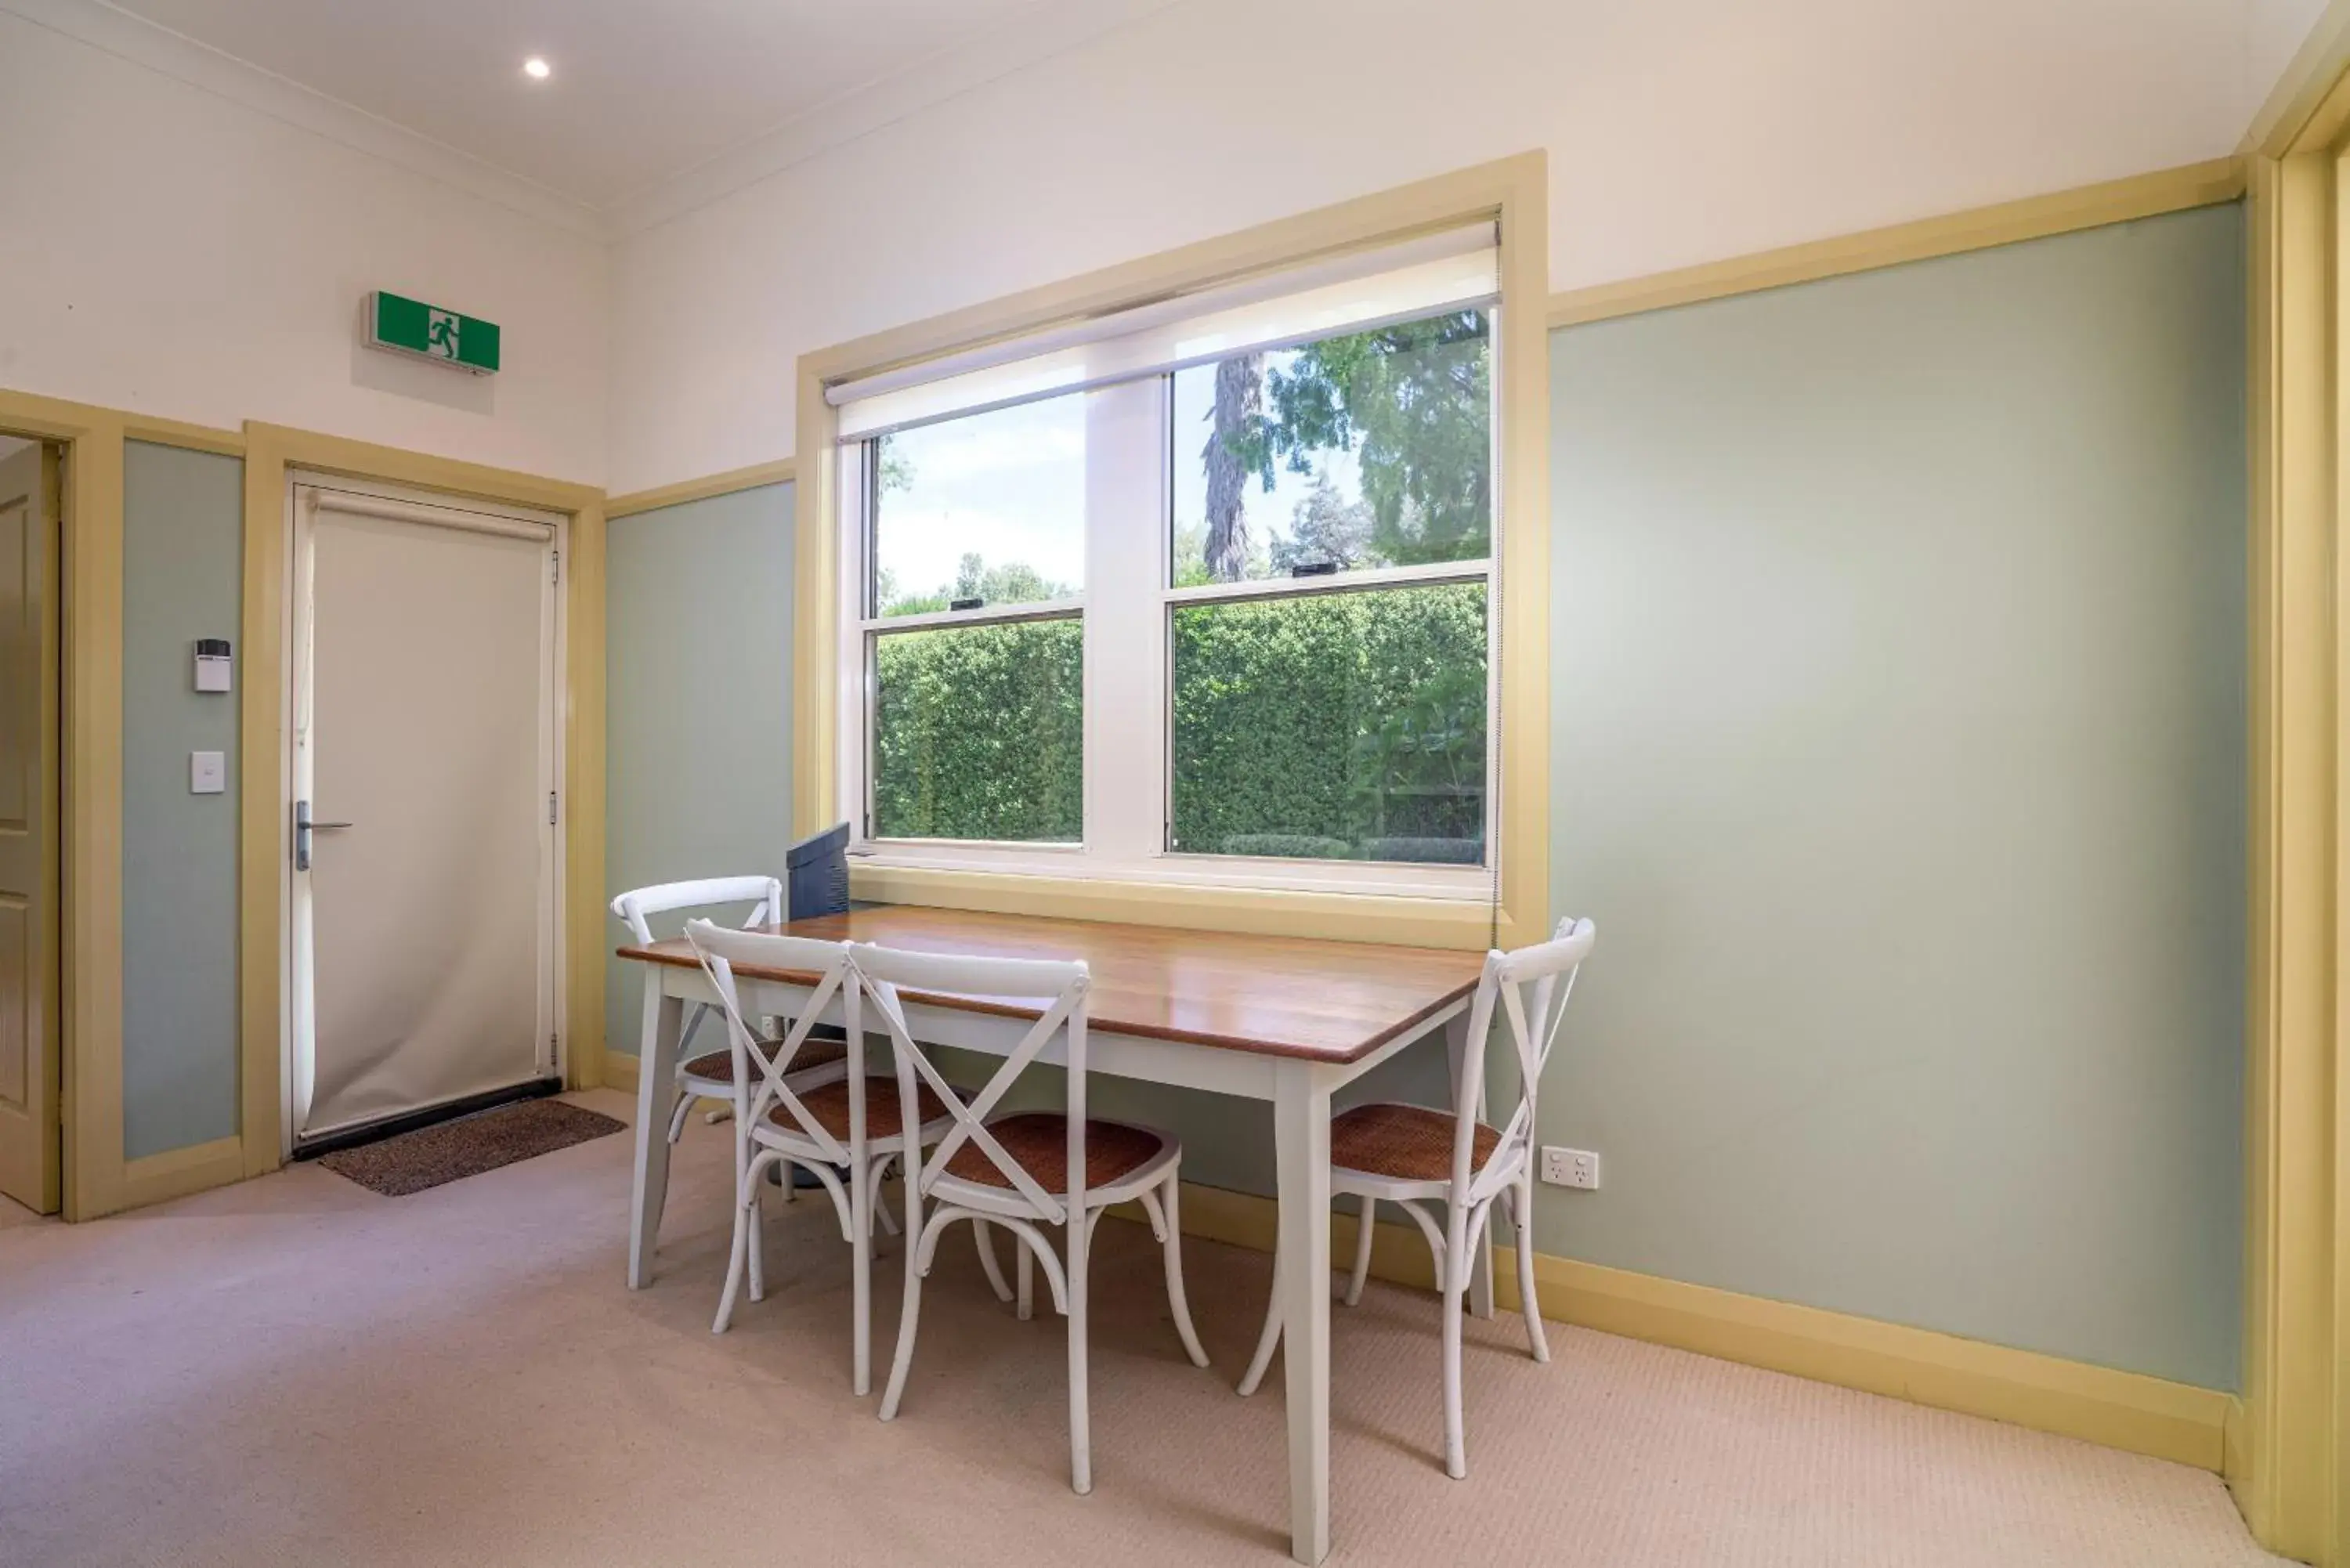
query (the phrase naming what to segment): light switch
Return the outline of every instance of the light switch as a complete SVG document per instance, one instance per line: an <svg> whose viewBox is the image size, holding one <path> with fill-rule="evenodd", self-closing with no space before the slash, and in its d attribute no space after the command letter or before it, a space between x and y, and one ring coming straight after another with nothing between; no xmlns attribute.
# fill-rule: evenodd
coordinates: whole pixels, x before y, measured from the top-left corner
<svg viewBox="0 0 2350 1568"><path fill-rule="evenodd" d="M216 794L224 793L225 785L224 753L216 751L199 751L191 753L191 792L199 794Z"/></svg>

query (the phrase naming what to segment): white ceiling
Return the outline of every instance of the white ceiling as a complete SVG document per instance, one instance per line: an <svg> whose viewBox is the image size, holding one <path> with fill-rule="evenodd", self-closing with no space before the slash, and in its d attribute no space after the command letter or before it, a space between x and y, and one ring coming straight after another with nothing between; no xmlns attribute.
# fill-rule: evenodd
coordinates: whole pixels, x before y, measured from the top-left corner
<svg viewBox="0 0 2350 1568"><path fill-rule="evenodd" d="M579 205L602 210L759 140L844 97L975 54L1000 54L1003 35L1047 20L1052 0L111 0L120 9L539 185ZM550 80L529 82L519 67L533 54L552 63Z"/></svg>

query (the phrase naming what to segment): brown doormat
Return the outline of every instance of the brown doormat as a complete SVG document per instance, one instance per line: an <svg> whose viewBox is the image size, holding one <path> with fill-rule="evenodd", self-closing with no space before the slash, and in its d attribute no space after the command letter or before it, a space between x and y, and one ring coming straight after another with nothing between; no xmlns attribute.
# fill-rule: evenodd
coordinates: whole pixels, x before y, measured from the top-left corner
<svg viewBox="0 0 2350 1568"><path fill-rule="evenodd" d="M624 1122L551 1097L515 1103L321 1157L315 1162L382 1195L400 1197L622 1130Z"/></svg>

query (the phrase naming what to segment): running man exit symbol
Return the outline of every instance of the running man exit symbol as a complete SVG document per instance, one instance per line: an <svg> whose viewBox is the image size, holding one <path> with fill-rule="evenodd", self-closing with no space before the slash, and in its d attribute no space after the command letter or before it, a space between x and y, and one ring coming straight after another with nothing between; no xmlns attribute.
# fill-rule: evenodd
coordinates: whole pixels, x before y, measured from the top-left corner
<svg viewBox="0 0 2350 1568"><path fill-rule="evenodd" d="M372 347L430 359L476 374L494 374L500 368L500 330L497 324L380 290L369 296L366 308L367 343Z"/></svg>

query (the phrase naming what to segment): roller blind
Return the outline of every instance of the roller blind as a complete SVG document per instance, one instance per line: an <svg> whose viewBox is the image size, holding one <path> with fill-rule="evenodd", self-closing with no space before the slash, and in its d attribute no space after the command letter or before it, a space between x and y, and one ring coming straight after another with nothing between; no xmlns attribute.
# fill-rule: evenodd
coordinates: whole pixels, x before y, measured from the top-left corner
<svg viewBox="0 0 2350 1568"><path fill-rule="evenodd" d="M826 400L839 410L839 438L846 442L922 424L1378 327L1449 310L1488 306L1498 297L1499 249L1495 225L1485 222L1143 305L828 387Z"/></svg>

